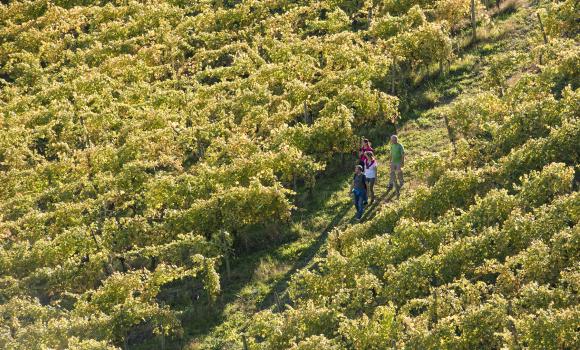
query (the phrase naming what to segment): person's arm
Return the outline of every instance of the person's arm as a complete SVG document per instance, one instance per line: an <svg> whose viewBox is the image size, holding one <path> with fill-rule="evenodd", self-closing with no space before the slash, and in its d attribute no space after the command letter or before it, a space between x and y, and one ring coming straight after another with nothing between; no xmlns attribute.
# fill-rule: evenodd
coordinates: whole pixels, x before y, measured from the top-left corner
<svg viewBox="0 0 580 350"><path fill-rule="evenodd" d="M351 182L350 189L349 193L352 194L354 189L354 177L353 180Z"/></svg>
<svg viewBox="0 0 580 350"><path fill-rule="evenodd" d="M404 148L405 147L401 146L401 167L403 167L405 162L405 153Z"/></svg>

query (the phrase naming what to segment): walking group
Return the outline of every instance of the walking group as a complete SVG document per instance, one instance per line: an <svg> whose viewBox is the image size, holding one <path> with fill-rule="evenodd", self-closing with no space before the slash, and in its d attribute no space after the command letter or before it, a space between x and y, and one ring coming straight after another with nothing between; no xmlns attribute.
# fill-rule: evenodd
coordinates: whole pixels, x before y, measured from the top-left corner
<svg viewBox="0 0 580 350"><path fill-rule="evenodd" d="M351 192L354 198L354 203L356 210L356 219L360 221L370 198L370 204L374 203L375 199L375 194L374 187L377 181L377 163L372 146L368 139L364 139L359 150L359 161L354 170L354 175L351 187ZM397 135L392 135L390 139L390 174L387 192L391 191L394 188L398 197L404 182L402 169L404 166L404 147L398 140Z"/></svg>

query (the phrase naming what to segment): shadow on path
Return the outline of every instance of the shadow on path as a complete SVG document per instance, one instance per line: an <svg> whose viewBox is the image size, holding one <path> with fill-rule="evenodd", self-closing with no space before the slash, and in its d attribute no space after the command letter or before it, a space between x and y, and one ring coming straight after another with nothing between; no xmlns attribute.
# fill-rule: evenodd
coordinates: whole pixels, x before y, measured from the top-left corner
<svg viewBox="0 0 580 350"><path fill-rule="evenodd" d="M262 302L259 306L260 311L266 309L276 306L275 311L283 311L283 307L291 302L287 293L288 284L292 275L304 268L311 262L318 253L323 253L323 246L327 240L329 233L341 222L353 205L349 201L349 204L345 204L325 229L316 239L314 243L304 251L296 262L288 272L276 284L264 298ZM369 206L363 217L365 219L369 219L373 217L380 207L380 204L390 202L396 195L396 191L384 192L373 204Z"/></svg>
<svg viewBox="0 0 580 350"><path fill-rule="evenodd" d="M267 309L277 304L277 311L283 311L283 306L290 303L289 297L287 293L288 284L292 275L293 275L298 271L306 267L321 250L327 239L329 234L340 222L347 214L352 205L349 201L349 204L344 206L327 226L323 232L316 238L315 242L304 251L302 253L299 258L288 272L276 284L264 298L262 302L259 306L260 311L261 310Z"/></svg>
<svg viewBox="0 0 580 350"><path fill-rule="evenodd" d="M369 220L373 218L380 209L380 205L388 203L396 197L396 192L394 191L388 191L384 193L379 197L377 197L373 204L369 205L366 209L364 214L363 215L363 220Z"/></svg>

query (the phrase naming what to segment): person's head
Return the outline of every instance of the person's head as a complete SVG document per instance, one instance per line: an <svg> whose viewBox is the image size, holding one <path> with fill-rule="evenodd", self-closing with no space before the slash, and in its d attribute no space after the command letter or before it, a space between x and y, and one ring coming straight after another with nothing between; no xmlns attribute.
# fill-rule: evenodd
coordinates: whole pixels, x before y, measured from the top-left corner
<svg viewBox="0 0 580 350"><path fill-rule="evenodd" d="M365 154L368 160L369 159L374 160L374 156L373 152L369 151L367 152L365 152Z"/></svg>
<svg viewBox="0 0 580 350"><path fill-rule="evenodd" d="M355 168L355 170L354 170L356 174L360 174L362 171L363 170L361 165L356 165Z"/></svg>
<svg viewBox="0 0 580 350"><path fill-rule="evenodd" d="M364 139L363 142L364 145L366 146L370 146L370 141L368 139Z"/></svg>
<svg viewBox="0 0 580 350"><path fill-rule="evenodd" d="M390 142L394 144L398 143L398 139L397 135L392 135L390 139L392 141Z"/></svg>

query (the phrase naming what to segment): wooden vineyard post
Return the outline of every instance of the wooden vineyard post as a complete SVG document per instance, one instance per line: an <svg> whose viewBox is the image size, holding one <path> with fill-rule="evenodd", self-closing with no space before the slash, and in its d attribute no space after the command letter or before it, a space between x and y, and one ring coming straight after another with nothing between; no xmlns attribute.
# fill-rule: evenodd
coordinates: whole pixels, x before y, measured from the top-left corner
<svg viewBox="0 0 580 350"><path fill-rule="evenodd" d="M542 22L540 14L538 12L536 13L539 23L539 24L543 37L544 44L548 44L548 39Z"/></svg>
<svg viewBox="0 0 580 350"><path fill-rule="evenodd" d="M548 44L548 39L542 22L541 17L539 12L536 12L537 17L539 22L540 29L542 33L544 44ZM541 64L543 64L543 58L542 51L540 51L539 62Z"/></svg>
<svg viewBox="0 0 580 350"><path fill-rule="evenodd" d="M395 93L395 87L396 69L396 60L393 60L393 62L391 66L391 94L394 95Z"/></svg>
<svg viewBox="0 0 580 350"><path fill-rule="evenodd" d="M472 42L475 42L477 37L476 32L476 21L475 4L475 0L471 0L471 17L472 35Z"/></svg>
<svg viewBox="0 0 580 350"><path fill-rule="evenodd" d="M313 124L312 123L311 116L308 109L308 105L306 101L304 101L303 104L303 114L304 122L309 125Z"/></svg>
<svg viewBox="0 0 580 350"><path fill-rule="evenodd" d="M166 347L165 342L166 344L165 338L165 334L162 329L160 336L160 348L161 350L165 350ZM160 305L163 308L165 306L165 302L161 300Z"/></svg>
<svg viewBox="0 0 580 350"><path fill-rule="evenodd" d="M457 153L456 145L455 140L455 136L452 128L446 115L443 115L444 121L447 131L449 139L452 145L453 150L453 154L456 155Z"/></svg>
<svg viewBox="0 0 580 350"><path fill-rule="evenodd" d="M227 241L226 232L222 228L221 233L221 238L224 249L224 256L226 267L226 275L228 280L232 279L231 278L230 257L230 248Z"/></svg>
<svg viewBox="0 0 580 350"><path fill-rule="evenodd" d="M247 350L249 349L248 347L246 338L244 334L242 334L242 340L243 346L243 350Z"/></svg>
<svg viewBox="0 0 580 350"><path fill-rule="evenodd" d="M230 261L230 249L226 235L228 234L224 229L224 223L222 209L222 199L218 197L217 204L217 219L221 227L220 230L220 234L218 238L219 245L224 254L224 258L226 266L226 276L229 281L231 276Z"/></svg>
<svg viewBox="0 0 580 350"><path fill-rule="evenodd" d="M278 294L276 290L274 293L277 309L279 313L283 311L282 310L280 299Z"/></svg>
<svg viewBox="0 0 580 350"><path fill-rule="evenodd" d="M508 299L507 311L508 319L508 328L513 338L514 344L514 349L518 350L521 349L515 324L513 320L513 311L512 300Z"/></svg>

